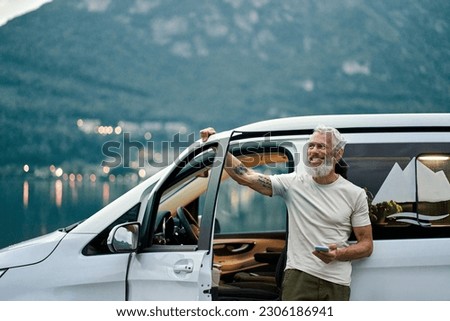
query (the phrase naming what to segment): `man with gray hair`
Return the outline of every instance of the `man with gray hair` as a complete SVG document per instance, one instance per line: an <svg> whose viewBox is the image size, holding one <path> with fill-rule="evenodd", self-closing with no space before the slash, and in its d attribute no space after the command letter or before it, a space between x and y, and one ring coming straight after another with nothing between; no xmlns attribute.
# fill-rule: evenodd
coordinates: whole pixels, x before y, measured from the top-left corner
<svg viewBox="0 0 450 321"><path fill-rule="evenodd" d="M351 267L351 260L363 258L371 255L373 248L372 232L366 195L365 191L336 173L334 168L344 154L345 141L336 129L319 124L306 143L302 157L307 173L301 172L276 175L264 175L244 166L237 158L229 154L226 160L225 168L228 174L241 185L247 186L264 195L272 196L279 195L285 200L289 215L287 259L282 288L282 300L328 300L337 301L350 299ZM212 127L200 131L203 142L210 136L216 132ZM357 241L349 245L348 241L353 231Z"/></svg>

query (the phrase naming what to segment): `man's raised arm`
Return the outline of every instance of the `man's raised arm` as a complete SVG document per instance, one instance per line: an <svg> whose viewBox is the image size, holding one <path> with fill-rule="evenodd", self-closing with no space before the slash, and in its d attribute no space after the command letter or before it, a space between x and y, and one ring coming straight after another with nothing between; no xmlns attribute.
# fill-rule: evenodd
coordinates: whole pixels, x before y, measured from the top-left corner
<svg viewBox="0 0 450 321"><path fill-rule="evenodd" d="M233 178L238 184L242 185L247 186L260 193L264 195L272 196L272 185L269 176L259 173L250 168L246 167L240 160L230 153L229 152L226 158L225 169L232 179ZM202 141L207 141L210 136L216 133L215 129L211 127L207 128L202 130L201 129L200 134Z"/></svg>

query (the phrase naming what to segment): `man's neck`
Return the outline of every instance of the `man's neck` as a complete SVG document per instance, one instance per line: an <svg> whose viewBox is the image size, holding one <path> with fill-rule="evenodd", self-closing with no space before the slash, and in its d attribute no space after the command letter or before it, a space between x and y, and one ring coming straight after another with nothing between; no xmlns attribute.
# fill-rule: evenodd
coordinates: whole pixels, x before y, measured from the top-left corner
<svg viewBox="0 0 450 321"><path fill-rule="evenodd" d="M332 183L336 181L339 177L339 175L332 171L328 175L320 177L313 177L313 180L317 183L323 185L331 184Z"/></svg>

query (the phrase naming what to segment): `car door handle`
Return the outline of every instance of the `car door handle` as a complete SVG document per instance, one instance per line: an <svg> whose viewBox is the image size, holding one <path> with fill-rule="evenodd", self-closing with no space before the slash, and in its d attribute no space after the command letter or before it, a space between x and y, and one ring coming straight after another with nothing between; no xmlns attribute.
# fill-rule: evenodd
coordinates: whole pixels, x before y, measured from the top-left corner
<svg viewBox="0 0 450 321"><path fill-rule="evenodd" d="M238 248L234 248L230 250L233 253L238 253L247 251L253 244L243 244Z"/></svg>
<svg viewBox="0 0 450 321"><path fill-rule="evenodd" d="M192 273L194 269L194 264L192 260L187 259L183 259L175 263L174 267L174 271L176 274L185 273Z"/></svg>

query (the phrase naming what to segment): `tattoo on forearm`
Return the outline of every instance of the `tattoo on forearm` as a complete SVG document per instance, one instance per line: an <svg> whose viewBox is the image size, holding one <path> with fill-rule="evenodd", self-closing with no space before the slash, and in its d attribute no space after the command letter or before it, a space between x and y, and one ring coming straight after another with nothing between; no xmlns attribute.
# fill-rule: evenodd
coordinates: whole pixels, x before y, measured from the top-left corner
<svg viewBox="0 0 450 321"><path fill-rule="evenodd" d="M248 171L248 170L243 164L239 164L237 167L233 168L233 170L237 175L241 176L247 173Z"/></svg>
<svg viewBox="0 0 450 321"><path fill-rule="evenodd" d="M272 186L270 178L266 176L260 175L259 174L258 181L264 188L268 189L272 189Z"/></svg>

